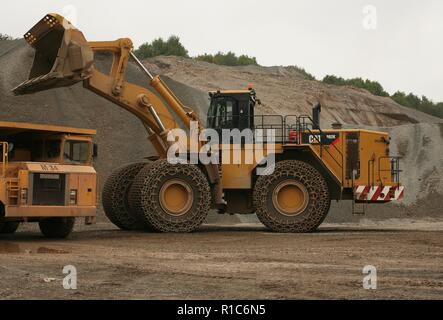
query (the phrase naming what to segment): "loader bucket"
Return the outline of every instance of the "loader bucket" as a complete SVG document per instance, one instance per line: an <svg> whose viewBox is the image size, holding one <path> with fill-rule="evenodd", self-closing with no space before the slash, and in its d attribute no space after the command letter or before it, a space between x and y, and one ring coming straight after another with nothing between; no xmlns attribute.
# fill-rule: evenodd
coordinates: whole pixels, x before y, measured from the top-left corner
<svg viewBox="0 0 443 320"><path fill-rule="evenodd" d="M81 31L75 28L70 22L60 15L54 14L48 14L41 20L28 32L24 36L25 40L35 49L34 61L30 72L29 79L13 89L14 94L19 95L33 93L59 87L69 86L86 79L91 76L93 68L93 52Z"/></svg>

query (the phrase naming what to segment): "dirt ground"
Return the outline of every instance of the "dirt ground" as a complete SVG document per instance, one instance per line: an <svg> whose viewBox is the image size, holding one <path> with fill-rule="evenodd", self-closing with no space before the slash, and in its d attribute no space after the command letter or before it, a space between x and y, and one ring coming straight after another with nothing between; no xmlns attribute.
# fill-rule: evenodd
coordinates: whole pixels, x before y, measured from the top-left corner
<svg viewBox="0 0 443 320"><path fill-rule="evenodd" d="M316 299L320 298L333 299L443 299L443 220L390 220L381 222L368 222L361 224L325 224L314 234L281 234L269 232L259 224L216 225L206 224L197 232L190 234L163 234L128 232L120 231L108 223L101 223L91 227L78 226L70 239L62 241L47 240L41 237L35 225L22 226L16 235L0 237L0 299L221 299ZM64 290L62 284L64 275L62 270L65 265L73 265L77 268L78 278L77 290ZM377 290L365 290L362 285L364 276L362 270L366 264L377 267Z"/></svg>

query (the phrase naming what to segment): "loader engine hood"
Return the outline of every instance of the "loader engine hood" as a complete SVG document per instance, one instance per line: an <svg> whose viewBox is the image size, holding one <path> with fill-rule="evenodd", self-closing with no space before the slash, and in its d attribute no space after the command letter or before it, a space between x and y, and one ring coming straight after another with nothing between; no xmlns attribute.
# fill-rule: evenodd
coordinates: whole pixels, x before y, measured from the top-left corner
<svg viewBox="0 0 443 320"><path fill-rule="evenodd" d="M36 50L32 67L30 72L29 79L24 82L13 89L14 94L19 95L33 93L59 87L69 86L86 79L91 76L93 69L93 52L81 31L75 28L70 22L60 15L54 14L48 14L43 18L37 24L24 35L25 40Z"/></svg>

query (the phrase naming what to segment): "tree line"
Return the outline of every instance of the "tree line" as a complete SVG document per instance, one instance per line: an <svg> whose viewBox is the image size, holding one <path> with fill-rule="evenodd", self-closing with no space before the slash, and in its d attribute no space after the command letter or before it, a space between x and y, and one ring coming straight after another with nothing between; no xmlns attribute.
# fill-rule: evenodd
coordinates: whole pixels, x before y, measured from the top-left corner
<svg viewBox="0 0 443 320"><path fill-rule="evenodd" d="M435 103L429 99L424 95L420 97L412 93L408 94L399 90L392 95L387 93L379 82L366 79L358 78L346 79L332 75L326 75L322 81L327 84L331 84L341 86L351 86L368 90L370 92L375 95L385 97L389 97L397 103L406 107L418 110L422 112L430 114L437 117L443 118L443 102Z"/></svg>
<svg viewBox="0 0 443 320"><path fill-rule="evenodd" d="M172 35L166 41L161 38L158 38L150 42L143 43L135 52L138 58L143 59L149 58L162 55L167 56L179 56L189 58L189 54L187 49L182 44L179 37ZM213 55L205 53L192 58L200 61L204 61L220 65L235 66L254 65L258 65L256 58L243 55L238 56L230 51L226 53L220 52Z"/></svg>
<svg viewBox="0 0 443 320"><path fill-rule="evenodd" d="M234 53L230 51L226 53L219 52L215 55L207 54L199 55L195 57L196 60L203 61L220 65L235 66L258 65L256 57L250 57L247 55L242 55L238 56Z"/></svg>
<svg viewBox="0 0 443 320"><path fill-rule="evenodd" d="M0 33L0 41L10 40L14 40L12 39L14 38L6 34Z"/></svg>

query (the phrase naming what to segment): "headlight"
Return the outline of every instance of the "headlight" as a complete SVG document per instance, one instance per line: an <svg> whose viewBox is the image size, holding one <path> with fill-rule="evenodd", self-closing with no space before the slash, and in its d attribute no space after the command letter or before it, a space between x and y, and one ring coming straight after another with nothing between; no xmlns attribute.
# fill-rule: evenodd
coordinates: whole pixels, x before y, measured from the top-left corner
<svg viewBox="0 0 443 320"><path fill-rule="evenodd" d="M69 204L72 205L76 205L77 203L77 190L73 189L71 190L70 191L70 197Z"/></svg>
<svg viewBox="0 0 443 320"><path fill-rule="evenodd" d="M20 192L20 203L23 205L27 204L28 194L28 189L26 188L22 188Z"/></svg>

